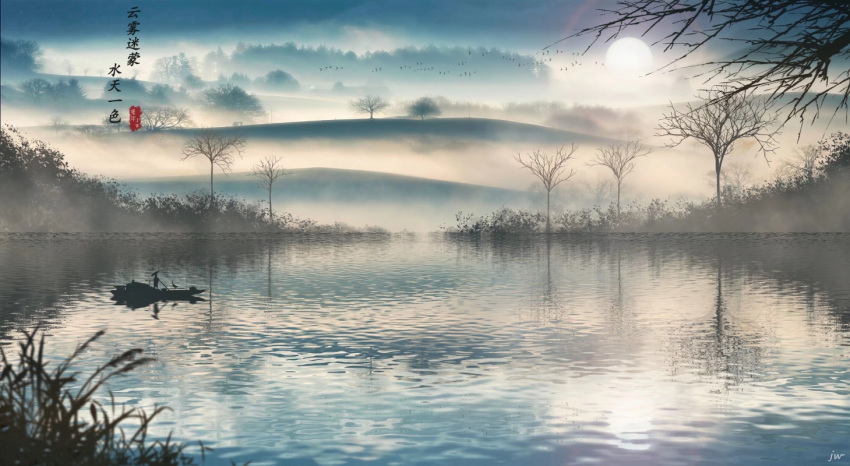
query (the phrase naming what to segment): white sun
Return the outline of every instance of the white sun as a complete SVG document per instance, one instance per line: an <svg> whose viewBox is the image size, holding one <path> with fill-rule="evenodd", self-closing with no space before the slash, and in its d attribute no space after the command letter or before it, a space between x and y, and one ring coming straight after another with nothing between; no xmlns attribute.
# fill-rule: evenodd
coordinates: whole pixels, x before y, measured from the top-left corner
<svg viewBox="0 0 850 466"><path fill-rule="evenodd" d="M615 41L608 49L606 55L606 66L610 69L625 75L639 75L644 74L652 70L652 54L650 49L642 40L634 38L623 38Z"/></svg>

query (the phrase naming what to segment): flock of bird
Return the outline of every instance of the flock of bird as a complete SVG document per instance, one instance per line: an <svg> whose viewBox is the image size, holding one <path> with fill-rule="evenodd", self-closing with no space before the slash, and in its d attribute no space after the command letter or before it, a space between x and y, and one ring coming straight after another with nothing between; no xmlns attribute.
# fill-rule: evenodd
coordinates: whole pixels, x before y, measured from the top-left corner
<svg viewBox="0 0 850 466"><path fill-rule="evenodd" d="M535 53L534 60L525 59L517 54L510 55L502 54L501 59L508 62L515 63L517 67L531 67L535 68L550 67L554 70L554 64L558 64L557 71L564 72L577 67L581 67L584 63L579 59L583 54L575 52L569 53L562 50L556 50L545 49ZM428 66L423 61L417 61L412 64L398 66L398 72L436 72L438 76L453 76L468 78L478 75L478 70L467 70L471 62L467 59L456 63L455 69L445 69L444 67ZM319 72L343 70L342 66L327 65L319 68ZM495 51L474 51L470 49L467 56L480 55L484 58ZM370 70L371 73L385 73L384 67L375 67ZM594 61L594 66L604 66L604 62Z"/></svg>

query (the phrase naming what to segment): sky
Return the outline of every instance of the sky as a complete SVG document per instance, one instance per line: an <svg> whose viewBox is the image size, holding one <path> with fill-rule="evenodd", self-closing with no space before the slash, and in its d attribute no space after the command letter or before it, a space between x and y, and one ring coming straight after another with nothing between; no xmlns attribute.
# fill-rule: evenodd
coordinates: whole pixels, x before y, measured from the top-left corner
<svg viewBox="0 0 850 466"><path fill-rule="evenodd" d="M433 0L425 1L391 0L344 1L340 0L291 1L146 1L142 4L98 1L48 1L6 0L2 4L0 19L4 38L35 40L43 49L43 71L64 75L68 62L77 68L101 69L125 53L125 11L132 6L141 7L140 28L143 61L138 69L140 79L150 79L153 60L180 51L199 59L219 46L228 54L240 43L269 45L294 42L300 45L334 47L359 54L411 46L494 48L532 56L600 18L600 8L609 8L615 3L610 0L551 0L533 1ZM626 76L597 69L593 73L553 73L550 87L532 95L537 99L551 98L580 103L597 103L624 106L666 102L667 98L682 99L692 96L695 87L685 82L687 75L680 73L660 73L637 80L638 74ZM554 47L567 54L584 53L591 37L581 37L558 43ZM608 44L601 44L580 58L586 66L604 62ZM669 61L661 56L661 45L652 46L652 61L643 71L651 71ZM548 64L553 71L565 68L570 61L565 60ZM643 39L650 44L661 37L662 29ZM329 86L345 77L336 76L327 82L315 81L318 86ZM663 99L653 98L663 91L669 94ZM638 36L636 31L625 36Z"/></svg>
<svg viewBox="0 0 850 466"><path fill-rule="evenodd" d="M234 34L247 41L276 36L286 31L301 31L310 39L332 42L345 37L349 30L371 31L390 37L415 41L442 42L454 44L468 42L515 48L539 48L584 24L596 15L595 9L610 5L608 0L546 0L531 2L520 0L501 0L497 2L480 0L432 0L428 1L386 0L353 1L339 0L281 1L262 0L249 2L196 0L182 1L147 0L143 2L67 1L50 1L7 0L2 3L2 27L4 35L50 43L71 40L106 40L115 34L109 26L121 23L123 9L137 5L142 9L145 20L144 32L150 41L163 40L169 37L202 41Z"/></svg>

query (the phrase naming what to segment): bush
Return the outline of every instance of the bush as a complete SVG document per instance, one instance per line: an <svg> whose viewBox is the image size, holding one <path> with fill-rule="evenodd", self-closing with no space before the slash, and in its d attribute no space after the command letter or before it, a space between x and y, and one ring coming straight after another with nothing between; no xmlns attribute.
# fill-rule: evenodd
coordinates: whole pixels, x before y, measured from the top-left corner
<svg viewBox="0 0 850 466"><path fill-rule="evenodd" d="M299 89L300 83L290 74L280 69L276 69L267 73L264 77L260 77L255 80L255 83L259 86L271 90L283 90L294 91Z"/></svg>
<svg viewBox="0 0 850 466"><path fill-rule="evenodd" d="M728 185L721 192L723 208L718 212L714 196L699 203L653 199L645 207L634 201L625 206L619 216L613 202L606 209L598 206L571 211L553 217L553 232L558 233L659 232L774 231L850 231L850 212L846 207L846 200L850 195L850 134L838 132L820 143L821 156L817 163L814 174L803 171L765 183L761 186L740 190ZM503 208L487 216L476 219L470 214L458 213L456 227L442 229L449 233L471 235L495 233L534 233L542 231L546 219L543 214Z"/></svg>
<svg viewBox="0 0 850 466"><path fill-rule="evenodd" d="M386 230L376 227L355 228L341 223L322 225L313 220L297 218L287 213L276 213L273 223L269 221L269 212L260 205L231 195L216 194L212 203L208 192L198 191L184 195L170 194L155 194L143 198L113 180L88 176L69 167L62 153L39 141L28 141L13 126L0 127L0 231L158 231L181 232L233 232L262 231L285 232L372 233L389 234Z"/></svg>
<svg viewBox="0 0 850 466"><path fill-rule="evenodd" d="M423 97L418 99L408 106L407 110L410 117L419 117L424 120L425 117L432 116L439 116L441 112L435 100L428 97Z"/></svg>
<svg viewBox="0 0 850 466"><path fill-rule="evenodd" d="M134 196L121 191L117 183L99 178L90 177L70 168L64 159L64 155L40 141L29 142L13 127L7 126L0 129L0 230L45 231L61 225L73 231L103 227L107 221L118 220L134 202Z"/></svg>
<svg viewBox="0 0 850 466"><path fill-rule="evenodd" d="M243 88L228 81L202 93L202 100L204 104L214 110L218 111L229 112L236 116L249 121L265 116L265 112L258 98L253 95L248 94Z"/></svg>
<svg viewBox="0 0 850 466"><path fill-rule="evenodd" d="M105 332L100 331L77 348L72 355L50 371L44 357L44 334L36 344L37 329L28 334L20 347L18 365L13 365L2 351L3 370L0 376L0 449L7 464L150 465L194 464L194 459L183 454L184 444L171 443L171 435L164 441L147 442L147 431L152 420L167 407L157 407L149 416L144 410L122 406L118 412L111 391L109 411L93 397L108 380L131 371L154 360L140 356L144 350L132 349L114 357L83 380L77 372L69 372L70 364ZM123 427L127 420L140 424L129 437ZM202 453L211 449L200 444Z"/></svg>
<svg viewBox="0 0 850 466"><path fill-rule="evenodd" d="M452 228L442 228L447 232L459 234L479 234L483 233L494 234L528 234L540 232L545 228L546 215L523 210L517 211L505 207L486 216L473 221L473 214L464 215L461 211L456 214L456 226Z"/></svg>

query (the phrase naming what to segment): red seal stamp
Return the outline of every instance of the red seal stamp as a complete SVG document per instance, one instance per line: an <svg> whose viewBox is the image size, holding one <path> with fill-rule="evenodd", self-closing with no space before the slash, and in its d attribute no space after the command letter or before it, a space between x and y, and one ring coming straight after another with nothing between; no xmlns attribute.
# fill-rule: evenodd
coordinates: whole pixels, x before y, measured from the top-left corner
<svg viewBox="0 0 850 466"><path fill-rule="evenodd" d="M129 120L129 124L131 131L135 131L141 129L141 117L142 111L140 106L131 106L129 110L130 119Z"/></svg>

